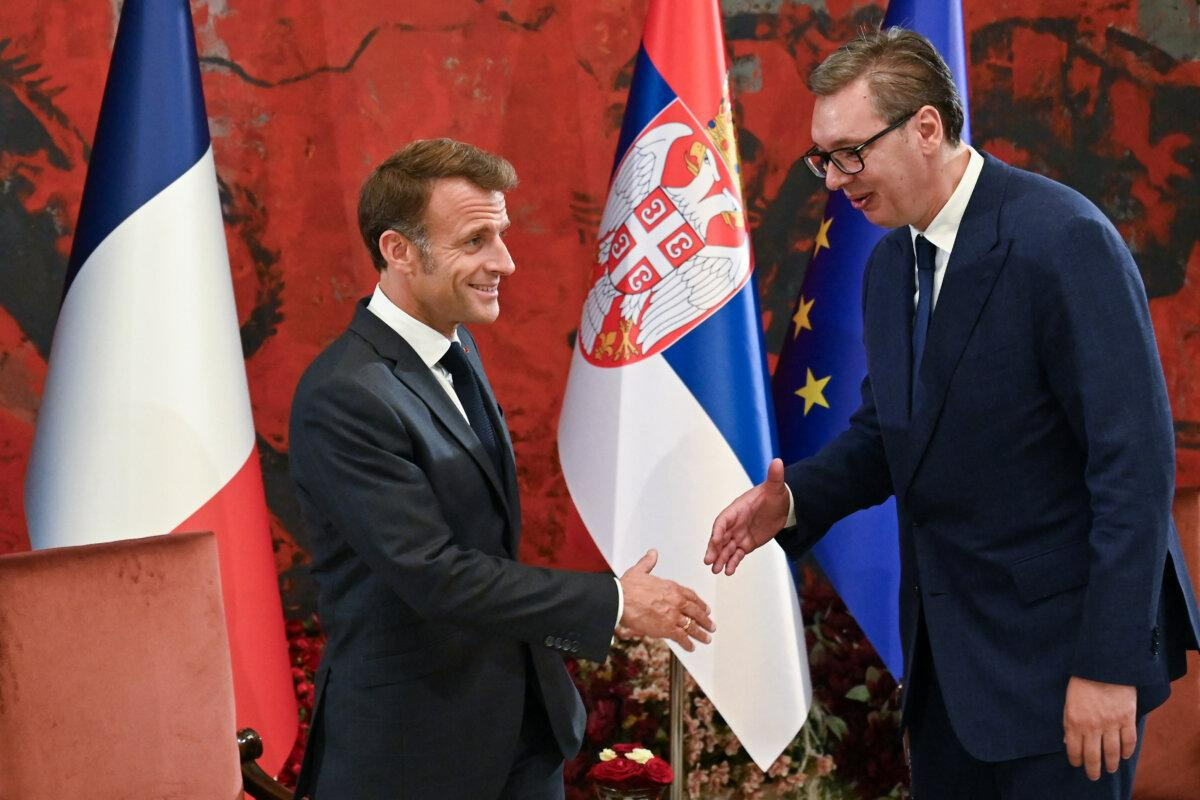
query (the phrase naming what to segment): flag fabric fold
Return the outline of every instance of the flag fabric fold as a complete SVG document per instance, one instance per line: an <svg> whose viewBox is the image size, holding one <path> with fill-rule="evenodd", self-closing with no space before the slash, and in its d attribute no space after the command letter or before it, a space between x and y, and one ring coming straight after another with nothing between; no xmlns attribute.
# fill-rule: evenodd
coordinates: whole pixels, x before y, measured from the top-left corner
<svg viewBox="0 0 1200 800"><path fill-rule="evenodd" d="M803 629L795 589L782 551L773 543L743 563L734 577L714 576L701 561L715 516L736 496L763 479L774 450L774 434L758 309L730 107L720 12L716 0L651 0L626 111L574 352L559 427L559 456L575 508L609 565L620 575L651 546L660 552L655 573L694 588L711 605L718 630L711 644L690 653L671 646L759 766L766 770L799 732L812 701Z"/></svg>
<svg viewBox="0 0 1200 800"><path fill-rule="evenodd" d="M263 733L265 753L259 764L272 773L281 767L295 740L297 718L273 554L208 127L189 7L185 0L125 0L88 170L25 486L25 508L31 546L45 548L150 536L180 530L213 530L217 537L235 684L238 723Z"/></svg>
<svg viewBox="0 0 1200 800"><path fill-rule="evenodd" d="M859 389L867 367L862 342L862 279L867 258L886 230L872 224L839 193L830 195L772 381L781 453L787 464L814 454L844 429L861 400ZM885 504L859 512L839 522L813 549L814 556L888 669L899 680L904 675L899 629L899 549L895 502L891 499ZM929 38L949 65L964 102L963 142L970 142L961 0L892 0L882 25L911 29Z"/></svg>

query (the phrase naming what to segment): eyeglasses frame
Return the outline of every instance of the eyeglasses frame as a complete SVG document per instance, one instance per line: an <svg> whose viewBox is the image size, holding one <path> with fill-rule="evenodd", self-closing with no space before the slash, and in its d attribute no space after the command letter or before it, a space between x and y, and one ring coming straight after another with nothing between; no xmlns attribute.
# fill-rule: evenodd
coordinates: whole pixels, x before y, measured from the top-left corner
<svg viewBox="0 0 1200 800"><path fill-rule="evenodd" d="M846 175L857 174L865 169L865 160L862 154L863 150L884 136L900 127L913 117L921 109L916 109L856 146L837 148L830 151L822 151L815 145L803 154L801 158L815 176L824 180L828 173L828 167L831 163L840 172ZM833 157L839 153L853 153L861 165L859 169L851 171L844 169ZM820 156L824 169L820 173L810 160L811 156Z"/></svg>

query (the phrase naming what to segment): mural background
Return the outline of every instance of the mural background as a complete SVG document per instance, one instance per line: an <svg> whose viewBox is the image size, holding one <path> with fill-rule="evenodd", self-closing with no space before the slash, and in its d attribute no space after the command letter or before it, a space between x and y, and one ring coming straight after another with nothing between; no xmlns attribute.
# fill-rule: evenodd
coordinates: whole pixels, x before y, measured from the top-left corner
<svg viewBox="0 0 1200 800"><path fill-rule="evenodd" d="M521 554L526 561L586 569L605 568L590 541L568 522L568 500L555 455L555 426L646 3L642 0L410 0L406 3L357 0L193 0L192 4L284 604L290 620L309 619L315 599L287 476L289 402L302 369L348 323L354 301L370 291L376 279L354 224L357 189L373 165L412 138L449 135L501 153L514 162L523 183L509 198L516 272L505 289L500 323L476 332L517 448L526 525ZM1184 0L965 0L970 96L975 144L1011 162L1058 178L1082 191L1109 215L1129 242L1146 281L1176 421L1179 485L1200 487L1200 23L1196 3ZM0 4L0 553L27 548L21 491L59 300L120 4L119 0ZM851 0L722 0L747 204L769 350L777 353L809 258L826 194L802 165L812 104L803 79L819 60L862 27L878 25L883 4Z"/></svg>

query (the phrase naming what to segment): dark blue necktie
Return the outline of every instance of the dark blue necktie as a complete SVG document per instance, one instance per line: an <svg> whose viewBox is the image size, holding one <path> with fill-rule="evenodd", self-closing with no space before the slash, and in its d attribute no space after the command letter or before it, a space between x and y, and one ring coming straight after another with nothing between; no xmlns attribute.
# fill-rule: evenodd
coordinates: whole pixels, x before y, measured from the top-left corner
<svg viewBox="0 0 1200 800"><path fill-rule="evenodd" d="M912 371L911 376L912 398L912 408L916 407L918 379L923 352L933 308L933 280L935 264L936 247L923 236L917 236L915 242L918 288L918 297L912 335Z"/></svg>
<svg viewBox="0 0 1200 800"><path fill-rule="evenodd" d="M439 362L450 374L453 380L453 388L467 416L470 425L490 457L499 477L504 475L497 434L487 413L482 397L481 387L461 345L457 342L451 342L450 348Z"/></svg>

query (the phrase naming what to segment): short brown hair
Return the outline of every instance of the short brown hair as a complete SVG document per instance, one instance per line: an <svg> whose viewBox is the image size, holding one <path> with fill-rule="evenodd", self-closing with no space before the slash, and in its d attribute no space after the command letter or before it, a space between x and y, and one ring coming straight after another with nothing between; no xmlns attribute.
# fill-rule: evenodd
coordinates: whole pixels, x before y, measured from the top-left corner
<svg viewBox="0 0 1200 800"><path fill-rule="evenodd" d="M429 246L425 218L434 179L461 177L487 191L507 192L517 185L516 171L507 160L470 144L446 138L415 140L392 155L375 168L363 184L359 197L358 218L360 232L378 272L387 266L377 243L384 232L394 230L413 242L425 263L429 261Z"/></svg>
<svg viewBox="0 0 1200 800"><path fill-rule="evenodd" d="M872 104L882 119L889 123L894 123L925 105L933 106L940 114L947 139L952 145L959 142L964 122L962 101L950 70L930 41L918 33L893 26L884 30L864 32L828 56L809 76L808 87L817 96L833 95L861 77L865 77L871 90Z"/></svg>

